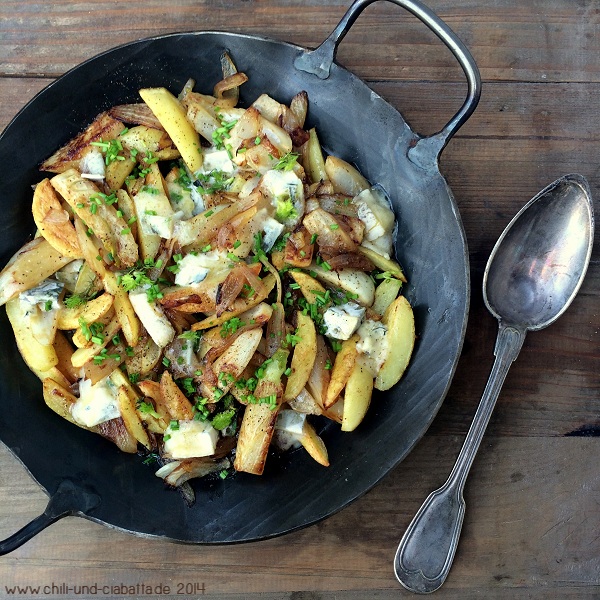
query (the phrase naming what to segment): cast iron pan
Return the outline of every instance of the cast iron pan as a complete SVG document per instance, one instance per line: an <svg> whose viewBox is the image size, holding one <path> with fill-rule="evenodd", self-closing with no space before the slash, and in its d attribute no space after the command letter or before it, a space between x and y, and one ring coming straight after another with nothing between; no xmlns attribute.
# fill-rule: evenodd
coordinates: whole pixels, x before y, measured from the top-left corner
<svg viewBox="0 0 600 600"><path fill-rule="evenodd" d="M88 124L100 112L115 104L139 101L138 88L163 85L177 92L190 76L197 80L199 90L208 93L220 78L220 55L226 49L250 81L241 87L241 106L248 105L264 91L286 103L300 90L308 91L310 102L308 125L316 126L325 149L357 165L369 181L380 183L391 196L398 218L397 255L410 280L404 292L415 309L418 339L411 365L401 382L389 393L375 395L367 417L356 432L343 434L331 421L317 424L330 454L331 468L322 468L302 451L270 456L263 477L239 474L222 481L195 480L196 504L189 509L177 492L168 490L139 456L123 454L107 440L68 424L43 404L40 381L27 369L18 352L4 311L0 320L0 333L4 346L0 361L0 440L18 457L51 498L45 513L0 545L0 553L8 553L51 523L67 515L77 515L139 535L154 536L187 542L211 544L258 540L293 531L330 516L366 492L403 459L423 435L441 405L457 365L467 321L469 298L469 265L464 233L454 198L439 171L438 158L445 144L476 108L480 92L479 72L468 50L436 15L415 0L393 0L423 21L453 51L468 79L468 96L462 108L438 134L423 138L415 134L397 111L352 74L334 62L337 46L362 10L375 0L357 0L328 39L314 51L260 37L214 32L172 34L126 44L98 56L73 69L37 95L8 126L0 138L0 163L12 167L3 171L0 223L0 261L2 265L35 231L31 214L31 185L42 179L38 164Z"/></svg>

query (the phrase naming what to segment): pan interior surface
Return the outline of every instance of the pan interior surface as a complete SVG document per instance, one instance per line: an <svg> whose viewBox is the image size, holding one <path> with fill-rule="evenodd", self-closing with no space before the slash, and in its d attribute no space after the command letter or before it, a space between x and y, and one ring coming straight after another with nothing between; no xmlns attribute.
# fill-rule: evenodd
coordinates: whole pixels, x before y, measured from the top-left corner
<svg viewBox="0 0 600 600"><path fill-rule="evenodd" d="M138 534L158 536L195 543L225 543L256 540L281 534L313 523L336 512L368 490L405 457L427 429L444 398L459 357L467 319L469 290L468 261L462 225L449 189L436 167L427 170L413 164L406 156L411 143L417 139L398 112L353 75L336 64L326 81L296 70L292 64L302 49L283 43L247 36L219 33L173 34L121 46L80 65L44 90L19 113L0 138L0 161L12 167L3 173L0 250L2 265L32 235L31 186L43 178L37 165L111 105L139 101L138 88L162 85L177 93L190 76L196 80L196 90L207 94L221 77L219 58L228 49L239 70L250 78L242 87L240 105L247 106L263 92L286 104L299 90L309 93L308 126L315 126L325 149L355 165L373 183L381 184L392 200L398 220L397 256L410 280L403 291L415 310L417 342L411 363L403 379L389 392L375 394L367 418L354 433L343 433L332 422L315 422L329 452L331 466L323 469L302 451L270 456L262 478L239 473L223 481L195 480L196 504L188 509L177 492L166 490L154 473L157 467L144 465L140 457L125 454L99 436L74 427L50 411L43 403L40 381L26 368L18 352L4 310L0 319L0 333L6 342L0 361L2 376L0 380L0 437L50 495L65 478L87 485L101 497L101 503L86 516L99 522Z"/></svg>

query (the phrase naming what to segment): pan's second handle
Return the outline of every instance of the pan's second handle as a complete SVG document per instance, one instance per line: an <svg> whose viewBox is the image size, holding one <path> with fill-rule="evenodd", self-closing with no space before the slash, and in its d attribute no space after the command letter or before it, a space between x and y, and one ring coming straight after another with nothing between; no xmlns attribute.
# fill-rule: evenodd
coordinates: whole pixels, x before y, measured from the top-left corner
<svg viewBox="0 0 600 600"><path fill-rule="evenodd" d="M20 530L8 538L0 542L0 555L4 555L18 548L47 527L63 517L76 514L84 514L96 507L100 502L99 496L69 480L64 480L59 485L56 491L51 497L45 511Z"/></svg>
<svg viewBox="0 0 600 600"><path fill-rule="evenodd" d="M418 18L434 33L442 40L459 62L466 76L468 87L467 97L459 110L439 132L427 138L437 150L436 155L440 152L449 140L469 117L473 112L478 104L481 92L481 80L478 68L470 52L452 30L433 12L417 0L386 0L404 8ZM296 59L295 66L300 70L312 73L323 79L327 78L336 55L337 47L358 17L365 8L377 0L356 0L351 6L335 29L325 41L315 50L304 53Z"/></svg>

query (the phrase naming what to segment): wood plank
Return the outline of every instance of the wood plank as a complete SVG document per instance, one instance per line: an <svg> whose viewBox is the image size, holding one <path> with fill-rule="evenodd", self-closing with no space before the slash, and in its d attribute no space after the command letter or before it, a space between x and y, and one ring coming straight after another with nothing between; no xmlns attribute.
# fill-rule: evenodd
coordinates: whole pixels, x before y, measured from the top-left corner
<svg viewBox="0 0 600 600"><path fill-rule="evenodd" d="M74 585L149 584L204 583L207 595L238 594L251 598L263 592L283 594L292 590L311 590L318 593L346 590L379 598L413 596L400 590L391 570L393 554L400 536L427 493L443 481L458 450L458 437L427 435L405 462L371 492L337 515L311 528L266 542L220 547L199 547L133 537L78 518L69 518L57 523L0 562L0 585L45 585L54 581ZM466 492L467 512L462 538L451 575L439 595L443 598L477 598L475 591L485 589L487 598L546 598L539 589L560 588L562 598L589 597L600 572L600 509L595 499L600 481L595 454L596 440L580 438L501 438L488 436L477 458ZM0 451L0 536L5 537L42 509L45 497L3 447Z"/></svg>
<svg viewBox="0 0 600 600"><path fill-rule="evenodd" d="M0 3L0 19L3 23L3 35L0 41L0 74L56 76L95 54L125 42L152 35L189 30L221 30L263 35L313 48L324 40L340 19L350 2L286 1L275 5L268 0L248 2L222 1L217 4L186 1L173 4L166 13L161 0L103 0L93 4L56 1L39 10L40 5L12 0ZM427 3L449 24L470 48L479 65L485 80L536 81L600 81L596 57L600 48L597 33L599 16L593 1L581 2L576 6L569 0L549 0L543 4L543 18L536 3L502 0L481 9L478 3L431 0ZM362 77L372 80L404 80L463 81L463 76L450 54L433 35L405 11L383 2L367 8L340 47L339 61ZM20 44L25 31L28 37L28 46Z"/></svg>

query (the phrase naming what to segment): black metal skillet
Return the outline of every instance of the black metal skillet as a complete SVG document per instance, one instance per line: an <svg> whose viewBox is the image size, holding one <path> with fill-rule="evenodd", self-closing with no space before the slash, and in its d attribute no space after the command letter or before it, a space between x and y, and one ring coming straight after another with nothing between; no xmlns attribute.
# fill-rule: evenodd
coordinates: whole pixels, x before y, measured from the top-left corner
<svg viewBox="0 0 600 600"><path fill-rule="evenodd" d="M402 460L425 433L443 401L459 359L467 321L470 289L468 255L461 220L451 192L439 171L438 160L444 146L477 107L482 82L472 56L455 35L435 14L415 0L390 0L414 14L445 43L458 60L468 80L468 95L462 107L441 131L427 138L415 135L398 112L352 74L334 62L337 46L363 9L375 0L356 0L332 34L314 51L261 37L214 32L172 34L125 44L91 59L72 70L43 90L18 114L0 137L0 164L11 166L1 174L0 261L3 265L34 231L31 213L31 185L40 180L39 163L88 124L101 111L115 104L139 101L138 88L163 85L176 92L190 76L197 80L199 90L208 93L220 76L220 56L225 49L250 80L241 89L241 106L247 105L264 92L286 103L300 90L308 91L310 102L308 125L317 127L322 144L329 151L357 165L369 181L381 184L391 197L398 218L397 255L410 280L404 292L415 310L418 339L409 369L394 390L375 396L366 419L354 433L343 433L331 421L317 423L329 451L331 466L323 469L302 451L270 456L263 477L241 474L219 481L195 480L196 504L188 509L178 493L168 490L139 456L124 454L103 438L75 427L51 412L43 403L40 382L26 367L18 352L4 311L0 319L0 335L5 344L0 359L0 438L51 498L45 513L0 544L0 553L10 552L50 524L66 515L78 515L131 533L193 543L215 544L265 539L310 525L336 512L366 492Z"/></svg>

